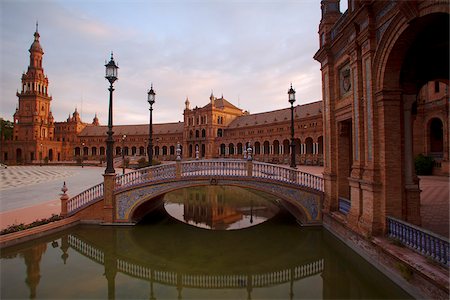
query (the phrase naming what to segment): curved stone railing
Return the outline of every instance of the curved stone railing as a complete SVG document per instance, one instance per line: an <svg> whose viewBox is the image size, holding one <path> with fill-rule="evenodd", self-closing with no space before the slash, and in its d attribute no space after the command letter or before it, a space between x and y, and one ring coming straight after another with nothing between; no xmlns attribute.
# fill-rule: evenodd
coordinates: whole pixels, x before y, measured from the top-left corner
<svg viewBox="0 0 450 300"><path fill-rule="evenodd" d="M94 202L103 197L104 188L103 187L103 183L100 183L77 195L67 200L67 214L70 215L74 214L76 212L86 206Z"/></svg>
<svg viewBox="0 0 450 300"><path fill-rule="evenodd" d="M304 187L323 192L324 190L323 178L318 176L290 168L282 166L265 163L257 162L253 162L253 177L272 180L286 183L298 185Z"/></svg>
<svg viewBox="0 0 450 300"><path fill-rule="evenodd" d="M116 176L115 181L115 191L119 191L124 189L143 184L165 180L187 179L187 178L212 176L217 177L224 177L237 178L235 177L262 179L277 182L292 184L301 187L323 192L324 188L323 179L321 177L283 166L253 161L222 159L213 159L211 160L177 161L176 163L172 163L149 167L121 175ZM103 182L81 193L67 201L67 211L68 215L72 215L79 210L103 197Z"/></svg>
<svg viewBox="0 0 450 300"><path fill-rule="evenodd" d="M187 274L170 271L153 269L147 266L143 266L120 258L116 258L116 264L117 270L125 274L141 279L158 282L168 285L176 286L181 283L184 287L203 288L243 288L250 284L253 287L262 287L285 283L290 281L308 277L320 273L324 270L324 259L319 259L313 262L278 271L256 274L243 275L239 274L224 274L216 275L194 274ZM82 254L99 263L103 264L105 255L102 251L94 247L74 236L69 235L68 241L70 246Z"/></svg>
<svg viewBox="0 0 450 300"><path fill-rule="evenodd" d="M166 179L172 179L176 178L176 167L175 163L169 163L156 166L152 166L118 176L116 178L116 190L154 181L158 181Z"/></svg>
<svg viewBox="0 0 450 300"><path fill-rule="evenodd" d="M185 161L181 162L181 177L186 178L186 177L209 176L238 177L244 177L248 176L247 167L247 162L243 160L234 160L222 159L220 160L205 160Z"/></svg>

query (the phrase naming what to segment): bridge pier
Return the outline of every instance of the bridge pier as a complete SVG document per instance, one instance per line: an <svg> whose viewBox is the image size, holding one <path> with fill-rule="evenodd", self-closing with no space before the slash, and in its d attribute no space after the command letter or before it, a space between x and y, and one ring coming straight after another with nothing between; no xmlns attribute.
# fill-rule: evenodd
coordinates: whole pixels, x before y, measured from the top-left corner
<svg viewBox="0 0 450 300"><path fill-rule="evenodd" d="M104 178L104 195L103 218L103 222L106 223L113 223L114 221L114 205L112 205L116 202L114 201L115 195L114 196L115 182L116 174L114 173L110 173L106 174L103 174Z"/></svg>

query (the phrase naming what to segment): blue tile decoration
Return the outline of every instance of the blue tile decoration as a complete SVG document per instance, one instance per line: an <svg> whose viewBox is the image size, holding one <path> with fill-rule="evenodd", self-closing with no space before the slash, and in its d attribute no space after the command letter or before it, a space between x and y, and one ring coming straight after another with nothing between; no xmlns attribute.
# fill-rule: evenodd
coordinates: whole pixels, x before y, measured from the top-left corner
<svg viewBox="0 0 450 300"><path fill-rule="evenodd" d="M216 179L215 183L219 185L231 185L250 188L270 193L301 208L307 217L307 221L316 222L321 221L321 212L322 198L320 193L303 190L298 186L289 187L288 185L275 184L271 182L249 180L241 179L242 180L235 179L231 180L225 179ZM199 178L197 179L191 178L188 180L183 180L164 182L138 188L122 192L119 191L116 195L116 219L119 221L129 221L130 214L134 208L147 200L161 195L171 191L186 187L211 184L211 178Z"/></svg>

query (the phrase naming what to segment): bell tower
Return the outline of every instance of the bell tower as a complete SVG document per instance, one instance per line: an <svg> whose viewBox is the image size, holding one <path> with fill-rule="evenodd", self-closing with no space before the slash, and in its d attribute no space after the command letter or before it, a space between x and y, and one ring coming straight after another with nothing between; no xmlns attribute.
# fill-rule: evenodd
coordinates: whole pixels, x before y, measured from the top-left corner
<svg viewBox="0 0 450 300"><path fill-rule="evenodd" d="M36 22L36 30L34 34L34 40L29 50L30 54L30 60L27 72L23 74L21 79L22 83L20 92L16 94L19 99L19 104L14 115L14 140L19 141L33 141L40 143L47 141L53 141L54 137L54 121L50 107L50 103L52 98L48 93L48 79L42 67L42 59L44 53L39 40L40 36L38 30L38 25Z"/></svg>

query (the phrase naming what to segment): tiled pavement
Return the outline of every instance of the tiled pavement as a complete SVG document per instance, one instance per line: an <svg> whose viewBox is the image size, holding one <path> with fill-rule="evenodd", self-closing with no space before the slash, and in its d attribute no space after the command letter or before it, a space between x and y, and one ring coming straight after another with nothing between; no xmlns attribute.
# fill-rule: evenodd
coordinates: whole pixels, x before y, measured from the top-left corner
<svg viewBox="0 0 450 300"><path fill-rule="evenodd" d="M448 238L449 236L449 200L450 196L449 191L449 177L433 176L420 176L421 202L421 209L422 227Z"/></svg>
<svg viewBox="0 0 450 300"><path fill-rule="evenodd" d="M0 229L14 223L31 222L37 219L47 217L54 213L59 213L60 207L58 199L63 180L67 182L69 196L73 196L103 180L101 175L105 168L91 167L73 167L39 166L11 167L7 169L0 169ZM421 195L421 205L422 227L444 236L449 236L449 178L436 176L422 176L420 181ZM299 170L320 176L324 167L310 166L298 166Z"/></svg>
<svg viewBox="0 0 450 300"><path fill-rule="evenodd" d="M10 188L21 187L28 185L38 184L44 182L53 180L61 178L65 178L76 174L76 168L55 167L41 166L29 166L25 167L19 166L10 166L6 169L0 169L0 191L5 190Z"/></svg>

